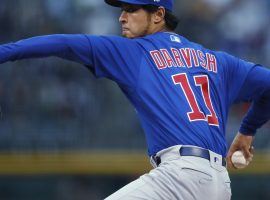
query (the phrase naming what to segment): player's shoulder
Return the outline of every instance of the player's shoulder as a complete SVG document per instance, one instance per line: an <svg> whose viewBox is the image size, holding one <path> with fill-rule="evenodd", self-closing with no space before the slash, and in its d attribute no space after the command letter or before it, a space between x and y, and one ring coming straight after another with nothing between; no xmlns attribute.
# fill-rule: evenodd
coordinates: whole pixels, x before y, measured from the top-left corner
<svg viewBox="0 0 270 200"><path fill-rule="evenodd" d="M218 54L222 55L224 53L209 49L198 43L191 41L185 37L181 35L174 32L158 32L141 38L138 38L138 41L148 41L156 43L162 42L160 43L165 43L168 45L174 46L178 46L180 48L190 48L198 50L200 50L207 53L208 52L213 54Z"/></svg>
<svg viewBox="0 0 270 200"><path fill-rule="evenodd" d="M228 53L221 51L214 50L207 48L201 44L191 41L185 37L179 34L172 32L158 32L141 38L137 38L137 41L142 44L142 45L147 46L147 42L148 43L150 47L157 48L169 48L186 49L194 52L194 50L202 55L214 55L217 60L220 64L225 63L229 60L234 59L234 57L229 55Z"/></svg>
<svg viewBox="0 0 270 200"><path fill-rule="evenodd" d="M203 45L190 40L183 36L180 36L184 46L190 47L201 51L205 53L210 53L216 55L218 57L226 57L230 56L229 54L223 51L219 50L209 49L211 48L206 47Z"/></svg>
<svg viewBox="0 0 270 200"><path fill-rule="evenodd" d="M100 49L103 51L110 49L111 50L117 50L113 52L116 52L121 53L130 52L132 51L133 53L141 51L140 50L138 42L135 40L123 37L114 35L86 35L88 39L91 46L95 48L93 49Z"/></svg>
<svg viewBox="0 0 270 200"><path fill-rule="evenodd" d="M92 42L102 42L117 43L121 44L122 43L127 45L130 44L135 44L136 42L136 40L131 39L120 36L114 35L84 35Z"/></svg>
<svg viewBox="0 0 270 200"><path fill-rule="evenodd" d="M232 69L237 67L237 69L240 65L250 69L253 65L254 67L254 63L245 61L242 59L224 51L220 50L214 50L206 47L198 43L194 42L193 42L182 36L179 36L183 44L184 48L188 48L195 49L195 50L203 52L204 55L210 54L208 55L214 55L215 59L216 60L219 67L219 69L224 68L232 68Z"/></svg>
<svg viewBox="0 0 270 200"><path fill-rule="evenodd" d="M182 36L183 39L182 39L186 46L192 47L201 51L205 53L209 53L210 54L215 55L215 56L219 63L227 63L234 62L239 59L231 54L221 50L216 49L212 49L208 48L201 44L194 42L193 42Z"/></svg>

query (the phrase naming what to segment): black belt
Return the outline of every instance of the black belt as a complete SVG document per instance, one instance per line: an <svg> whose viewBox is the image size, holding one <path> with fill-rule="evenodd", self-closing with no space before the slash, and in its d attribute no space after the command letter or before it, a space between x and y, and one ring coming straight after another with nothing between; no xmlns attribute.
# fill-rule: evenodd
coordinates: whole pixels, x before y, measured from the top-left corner
<svg viewBox="0 0 270 200"><path fill-rule="evenodd" d="M181 157L182 156L191 156L200 157L208 160L209 162L210 160L210 154L208 150L206 149L199 148L193 147L182 146L179 151ZM161 158L158 156L153 156L153 160L154 160L157 166L161 163ZM222 158L222 166L226 166L226 159L224 158Z"/></svg>

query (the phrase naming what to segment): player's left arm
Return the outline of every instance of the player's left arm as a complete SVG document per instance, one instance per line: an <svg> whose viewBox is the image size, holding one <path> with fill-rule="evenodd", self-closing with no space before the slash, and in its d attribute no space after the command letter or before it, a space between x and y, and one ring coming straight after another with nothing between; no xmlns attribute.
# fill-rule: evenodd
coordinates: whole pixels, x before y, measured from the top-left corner
<svg viewBox="0 0 270 200"><path fill-rule="evenodd" d="M253 156L253 151L252 142L256 133L257 129L258 129L270 119L270 70L260 66L255 66L249 73L246 78L244 83L241 88L241 89L237 98L238 100L251 101L252 103L246 115L243 120L239 131L231 145L227 156L228 158L228 167L232 168L233 166L231 162L231 157L234 152L238 150L243 151L245 158L251 161Z"/></svg>
<svg viewBox="0 0 270 200"><path fill-rule="evenodd" d="M96 77L105 77L113 80L124 87L130 89L136 86L140 68L141 55L139 50L139 46L135 40L114 36L96 36L81 34L55 34L51 35L47 35L34 37L6 44L0 45L0 64L10 61L20 60L30 58L38 58L54 56L73 61L82 64L92 71Z"/></svg>
<svg viewBox="0 0 270 200"><path fill-rule="evenodd" d="M30 58L37 58L54 56L69 60L80 63L86 65L91 65L92 63L90 55L91 49L88 40L87 36L82 34L55 34L53 35L49 35L39 36L21 40L16 42L7 43L7 44L0 45L0 64L2 63Z"/></svg>

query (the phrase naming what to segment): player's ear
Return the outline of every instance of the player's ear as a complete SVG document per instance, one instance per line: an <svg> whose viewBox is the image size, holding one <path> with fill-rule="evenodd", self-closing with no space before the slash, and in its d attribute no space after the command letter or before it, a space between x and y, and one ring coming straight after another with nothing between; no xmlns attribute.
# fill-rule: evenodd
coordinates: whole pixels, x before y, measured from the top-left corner
<svg viewBox="0 0 270 200"><path fill-rule="evenodd" d="M158 9L154 14L154 23L157 24L164 20L165 18L165 12L166 12L164 7L159 7Z"/></svg>

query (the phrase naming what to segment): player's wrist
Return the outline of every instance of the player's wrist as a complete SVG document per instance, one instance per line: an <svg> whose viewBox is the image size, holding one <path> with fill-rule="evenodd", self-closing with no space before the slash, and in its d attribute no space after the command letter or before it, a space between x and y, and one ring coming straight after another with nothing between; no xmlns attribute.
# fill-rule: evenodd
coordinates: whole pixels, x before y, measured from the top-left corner
<svg viewBox="0 0 270 200"><path fill-rule="evenodd" d="M258 130L254 128L249 126L245 125L242 124L239 130L239 133L246 136L255 136L257 131Z"/></svg>

